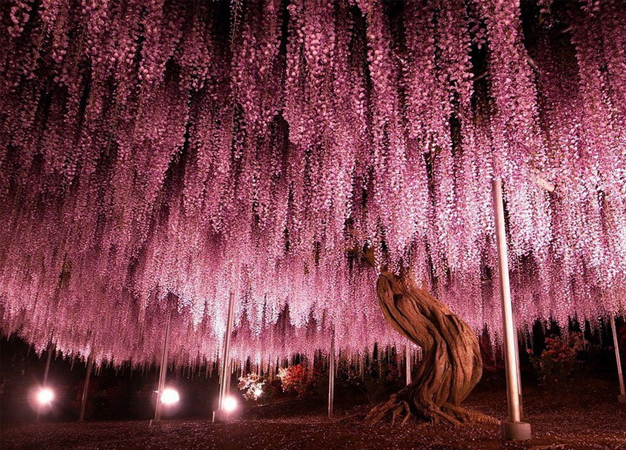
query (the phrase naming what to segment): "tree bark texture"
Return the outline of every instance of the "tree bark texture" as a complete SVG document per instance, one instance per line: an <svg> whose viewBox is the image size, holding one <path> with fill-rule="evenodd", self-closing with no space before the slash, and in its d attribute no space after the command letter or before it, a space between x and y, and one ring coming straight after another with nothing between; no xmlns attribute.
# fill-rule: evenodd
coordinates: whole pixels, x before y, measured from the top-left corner
<svg viewBox="0 0 626 450"><path fill-rule="evenodd" d="M413 382L392 396L389 401L373 408L366 417L366 423L375 424L390 414L394 422L398 417L403 417L403 423L412 416L435 422L442 422L456 425L462 422L475 421L498 423L495 419L480 413L468 410L460 406L481 378L483 365L478 340L471 327L450 311L448 307L424 290L418 288L411 283L389 272L383 272L379 277L377 283L377 294L381 309L386 319L396 330L423 349L424 356Z"/></svg>

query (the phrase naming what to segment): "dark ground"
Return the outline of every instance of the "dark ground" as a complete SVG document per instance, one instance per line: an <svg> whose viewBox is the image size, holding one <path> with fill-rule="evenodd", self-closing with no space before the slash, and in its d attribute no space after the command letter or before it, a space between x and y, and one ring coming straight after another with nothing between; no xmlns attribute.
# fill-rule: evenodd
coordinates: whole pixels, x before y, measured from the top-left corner
<svg viewBox="0 0 626 450"><path fill-rule="evenodd" d="M330 420L325 417L325 405L323 400L292 400L248 409L238 421L227 424L214 424L206 420L166 420L159 425L150 427L148 421L133 421L70 423L11 424L1 426L0 445L1 450L44 449L48 450L67 449L217 449L324 449L528 449L541 450L564 449L626 449L626 405L617 403L616 397L617 391L616 380L589 377L555 388L531 386L524 391L526 418L532 423L534 440L522 443L503 442L499 436L499 427L492 425L465 425L458 428L410 422L403 427L387 422L371 428L362 423L362 414L368 409L367 405L349 406L350 399L346 399L336 407L336 417ZM466 406L502 418L507 411L504 384L479 387L466 402Z"/></svg>

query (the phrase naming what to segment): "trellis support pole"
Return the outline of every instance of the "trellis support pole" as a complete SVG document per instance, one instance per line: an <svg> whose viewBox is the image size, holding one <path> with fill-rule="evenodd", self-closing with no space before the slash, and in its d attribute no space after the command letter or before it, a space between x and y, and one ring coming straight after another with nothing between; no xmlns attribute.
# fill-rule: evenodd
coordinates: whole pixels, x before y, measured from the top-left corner
<svg viewBox="0 0 626 450"><path fill-rule="evenodd" d="M158 386L155 413L155 421L159 421L161 418L162 406L161 397L165 388L166 376L167 372L170 332L172 316L172 307L171 302L168 301L169 310L165 333L164 343L160 367L159 381Z"/></svg>
<svg viewBox="0 0 626 450"><path fill-rule="evenodd" d="M613 337L614 347L617 367L619 382L620 389L620 393L618 396L618 401L621 403L626 403L626 390L625 386L620 354L619 345L616 327L615 322L615 315L611 315L611 326Z"/></svg>
<svg viewBox="0 0 626 450"><path fill-rule="evenodd" d="M84 420L86 409L90 379L93 368L93 349L88 358L86 376L82 394L81 408L80 413L79 422L83 422Z"/></svg>
<svg viewBox="0 0 626 450"><path fill-rule="evenodd" d="M331 340L330 352L329 357L329 378L328 401L328 416L330 419L333 415L334 399L335 369L335 333L333 329Z"/></svg>
<svg viewBox="0 0 626 450"><path fill-rule="evenodd" d="M43 388L47 387L47 382L50 368L51 360L52 355L54 347L52 343L52 337L47 348L46 364L44 371L43 383L42 386ZM40 419L41 409L41 405L38 405L37 408L36 420L38 423Z"/></svg>
<svg viewBox="0 0 626 450"><path fill-rule="evenodd" d="M499 177L492 180L493 205L495 217L495 225L502 308L504 346L508 409L508 419L502 422L502 437L507 440L526 440L532 437L530 423L522 422L521 405L521 395L519 369L517 358L517 337L515 328L511 298L509 276L507 246L505 228L504 208L502 192L502 181Z"/></svg>
<svg viewBox="0 0 626 450"><path fill-rule="evenodd" d="M412 380L412 368L411 351L410 344L405 345L405 350L406 372L406 384L407 386L411 384Z"/></svg>
<svg viewBox="0 0 626 450"><path fill-rule="evenodd" d="M228 312L227 317L227 323L223 349L221 373L219 397L218 398L218 410L213 412L213 422L219 422L228 420L229 413L223 410L223 403L229 391L230 385L231 366L230 351L232 332L234 324L234 309L235 295L232 291L229 296Z"/></svg>

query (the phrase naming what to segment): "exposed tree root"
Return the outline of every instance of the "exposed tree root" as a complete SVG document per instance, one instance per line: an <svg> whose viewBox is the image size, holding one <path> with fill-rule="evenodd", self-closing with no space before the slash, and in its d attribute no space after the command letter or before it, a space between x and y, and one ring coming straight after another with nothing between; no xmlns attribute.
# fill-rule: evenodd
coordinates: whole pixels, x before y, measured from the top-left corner
<svg viewBox="0 0 626 450"><path fill-rule="evenodd" d="M463 407L446 403L440 407L431 404L424 408L420 405L413 404L413 409L407 400L398 400L398 394L393 394L387 402L378 405L372 408L365 418L366 425L374 425L383 420L386 416L391 416L392 426L399 420L402 426L411 418L436 423L441 423L453 426L458 426L464 423L480 423L499 424L500 420L485 414L467 409Z"/></svg>

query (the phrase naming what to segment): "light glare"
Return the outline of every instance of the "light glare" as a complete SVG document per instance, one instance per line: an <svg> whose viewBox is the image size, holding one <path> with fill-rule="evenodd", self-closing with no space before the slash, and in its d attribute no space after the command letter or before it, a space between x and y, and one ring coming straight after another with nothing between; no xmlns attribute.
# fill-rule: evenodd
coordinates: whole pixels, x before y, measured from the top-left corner
<svg viewBox="0 0 626 450"><path fill-rule="evenodd" d="M166 405L169 405L177 403L180 399L179 393L174 389L168 388L169 389L164 389L164 390L160 398L161 402Z"/></svg>
<svg viewBox="0 0 626 450"><path fill-rule="evenodd" d="M45 405L51 403L54 398L54 393L51 389L47 388L41 388L37 394L37 400L40 404Z"/></svg>
<svg viewBox="0 0 626 450"><path fill-rule="evenodd" d="M228 413L230 413L234 411L237 407L237 401L234 397L230 396L228 396L224 398L223 403L223 407L222 409Z"/></svg>

